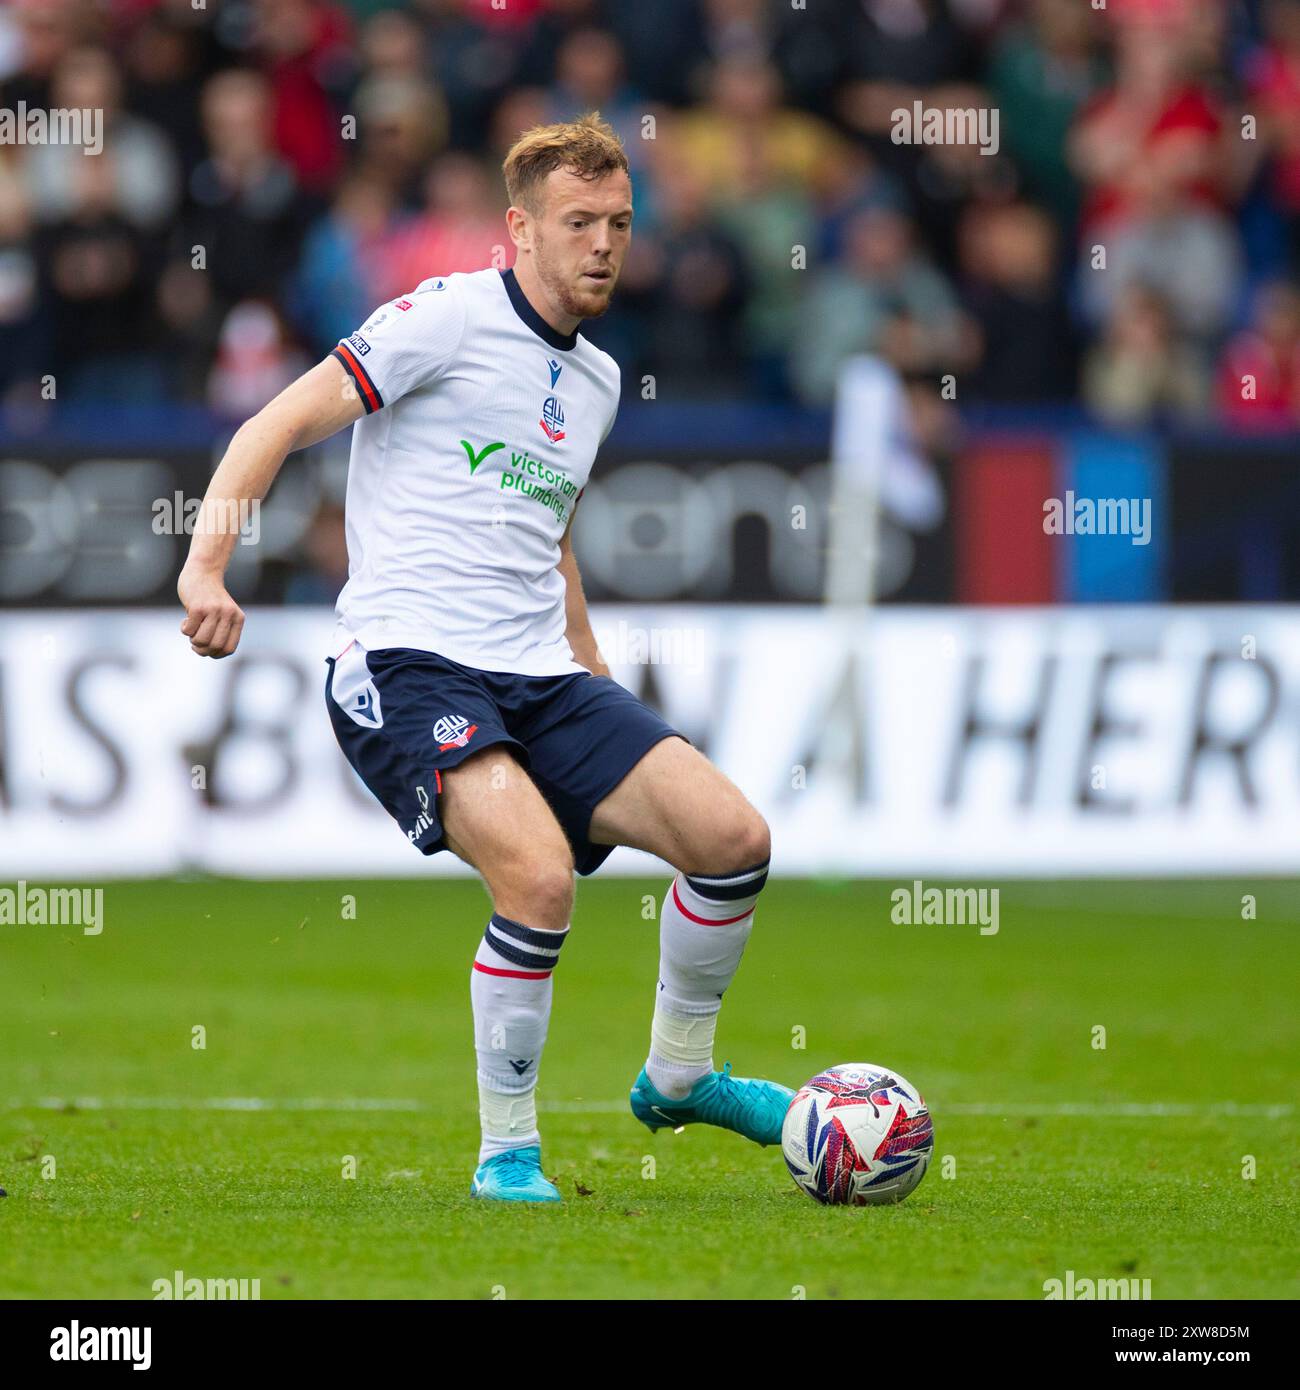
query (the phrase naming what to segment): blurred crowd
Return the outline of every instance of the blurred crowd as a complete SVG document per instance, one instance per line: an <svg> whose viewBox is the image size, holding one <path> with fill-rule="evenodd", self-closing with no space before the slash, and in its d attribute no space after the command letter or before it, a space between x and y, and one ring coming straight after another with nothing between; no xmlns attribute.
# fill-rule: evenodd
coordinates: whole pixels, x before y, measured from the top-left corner
<svg viewBox="0 0 1300 1390"><path fill-rule="evenodd" d="M880 353L932 398L995 406L1078 402L1117 425L1212 422L1250 428L1300 424L1300 0L562 0L14 0L0 7L0 108L102 108L103 154L68 146L0 144L0 319L12 349L0 360L0 404L34 402L51 375L61 401L202 401L234 420L248 415L385 301L429 276L510 263L499 162L521 129L597 108L623 136L635 178L635 236L614 311L586 331L620 360L629 396L652 375L657 399L736 397L825 405L847 354ZM997 110L999 145L894 143L895 113L918 101L931 110Z"/></svg>

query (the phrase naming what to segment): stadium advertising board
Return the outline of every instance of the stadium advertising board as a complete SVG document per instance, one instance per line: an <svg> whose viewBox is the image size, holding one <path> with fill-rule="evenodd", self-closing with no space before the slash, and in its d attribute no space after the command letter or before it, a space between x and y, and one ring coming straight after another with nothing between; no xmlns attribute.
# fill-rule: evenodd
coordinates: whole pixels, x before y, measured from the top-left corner
<svg viewBox="0 0 1300 1390"><path fill-rule="evenodd" d="M1294 714L1300 695L1300 611L1293 608L896 609L842 617L823 609L599 605L593 625L617 677L650 700L744 788L772 823L779 874L1069 874L1294 872L1300 807L1300 751ZM0 669L0 875L6 880L75 874L98 878L190 870L260 875L463 873L450 854L422 860L343 762L324 713L323 684L332 616L322 608L252 610L238 656L218 664L195 659L178 632L179 614L159 610L7 613ZM645 857L619 850L607 870L644 871Z"/></svg>

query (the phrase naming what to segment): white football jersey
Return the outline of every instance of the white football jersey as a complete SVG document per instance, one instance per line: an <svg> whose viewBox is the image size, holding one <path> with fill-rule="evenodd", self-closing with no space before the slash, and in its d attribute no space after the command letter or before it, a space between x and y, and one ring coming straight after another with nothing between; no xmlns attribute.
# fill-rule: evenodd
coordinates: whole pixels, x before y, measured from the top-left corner
<svg viewBox="0 0 1300 1390"><path fill-rule="evenodd" d="M474 668L527 675L556 675L580 670L565 636L565 582L558 570L559 544L617 411L621 373L613 359L576 333L561 335L531 307L511 271L486 270L425 279L413 293L382 306L333 352L355 382L367 412L354 424L345 509L350 576L338 599L335 655L354 639L364 648L408 647L435 652Z"/></svg>

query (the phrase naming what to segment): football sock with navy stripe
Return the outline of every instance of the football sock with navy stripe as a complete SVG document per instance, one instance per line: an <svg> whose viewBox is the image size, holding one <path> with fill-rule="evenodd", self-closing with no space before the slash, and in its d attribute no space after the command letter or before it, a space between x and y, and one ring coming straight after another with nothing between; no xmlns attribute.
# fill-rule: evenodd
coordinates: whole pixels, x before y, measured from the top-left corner
<svg viewBox="0 0 1300 1390"><path fill-rule="evenodd" d="M471 999L473 1008L482 1137L479 1161L508 1150L540 1143L536 1116L535 1097L539 1063L547 1033L552 997L551 975L568 932L542 931L494 913L478 946L471 973Z"/></svg>
<svg viewBox="0 0 1300 1390"><path fill-rule="evenodd" d="M699 1078L713 1071L713 1044L722 997L735 974L752 927L754 906L768 876L768 861L751 868L720 876L678 875L668 890L660 914L660 968L647 1069L650 1081L661 1094L674 1100L684 1097Z"/></svg>

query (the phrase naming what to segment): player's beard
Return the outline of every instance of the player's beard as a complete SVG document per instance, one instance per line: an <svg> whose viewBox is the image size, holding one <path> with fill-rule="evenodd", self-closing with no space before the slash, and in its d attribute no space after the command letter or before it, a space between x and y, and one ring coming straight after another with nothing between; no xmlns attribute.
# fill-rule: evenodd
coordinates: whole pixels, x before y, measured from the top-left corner
<svg viewBox="0 0 1300 1390"><path fill-rule="evenodd" d="M606 312L612 298L612 280L609 292L602 294L591 291L584 291L571 282L565 279L548 257L544 240L539 235L535 242L535 265L538 278L550 297L564 313L582 319L598 318Z"/></svg>

